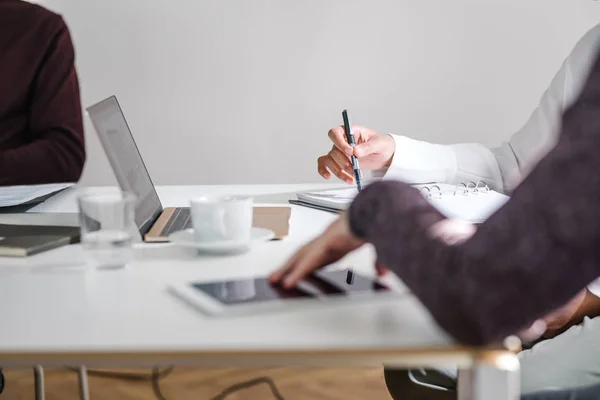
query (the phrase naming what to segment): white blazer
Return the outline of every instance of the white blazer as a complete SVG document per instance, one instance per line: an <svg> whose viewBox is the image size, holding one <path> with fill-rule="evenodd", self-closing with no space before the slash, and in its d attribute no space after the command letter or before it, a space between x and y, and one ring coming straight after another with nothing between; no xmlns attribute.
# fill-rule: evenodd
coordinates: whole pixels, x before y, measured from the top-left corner
<svg viewBox="0 0 600 400"><path fill-rule="evenodd" d="M450 145L442 145L421 141L398 135L390 135L395 139L396 149L392 162L389 168L372 172L373 178L396 179L411 183L442 182L456 184L463 182L484 180L492 189L508 194L515 188L533 167L555 144L560 131L563 112L569 107L579 94L586 80L600 44L600 23L581 38L563 64L542 97L539 104L523 127L498 147L491 149L477 143L465 143ZM587 287L596 295L600 297L600 278Z"/></svg>

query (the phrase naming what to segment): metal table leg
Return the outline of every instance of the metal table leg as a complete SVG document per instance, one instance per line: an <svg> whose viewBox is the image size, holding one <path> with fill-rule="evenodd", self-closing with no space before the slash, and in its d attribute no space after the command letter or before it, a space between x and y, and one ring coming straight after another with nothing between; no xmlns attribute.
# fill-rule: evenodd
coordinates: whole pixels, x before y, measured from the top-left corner
<svg viewBox="0 0 600 400"><path fill-rule="evenodd" d="M519 361L517 355L509 352L504 352L482 358L476 359L472 370L459 370L458 381L458 400L519 400L520 396L520 372Z"/></svg>
<svg viewBox="0 0 600 400"><path fill-rule="evenodd" d="M79 382L80 399L83 400L89 400L89 392L88 383L87 368L84 366L79 366L78 374Z"/></svg>
<svg viewBox="0 0 600 400"><path fill-rule="evenodd" d="M37 400L44 400L45 396L44 389L44 373L43 369L41 365L35 365L33 369L34 371L34 376L35 398Z"/></svg>
<svg viewBox="0 0 600 400"><path fill-rule="evenodd" d="M457 400L473 400L474 376L474 369L459 369L457 377Z"/></svg>

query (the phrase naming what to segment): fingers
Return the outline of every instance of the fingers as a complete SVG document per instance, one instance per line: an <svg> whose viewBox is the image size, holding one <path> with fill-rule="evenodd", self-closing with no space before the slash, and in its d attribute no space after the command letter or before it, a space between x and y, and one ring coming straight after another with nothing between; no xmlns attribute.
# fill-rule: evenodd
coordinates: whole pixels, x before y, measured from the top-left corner
<svg viewBox="0 0 600 400"><path fill-rule="evenodd" d="M346 132L343 126L339 126L329 130L328 135L333 144L343 153L349 156L356 153L348 143ZM352 125L352 131L356 144L368 143L368 142L373 140L377 142L379 146L385 146L384 140L381 140L381 135L378 135L374 130L358 125Z"/></svg>
<svg viewBox="0 0 600 400"><path fill-rule="evenodd" d="M278 283L283 281L283 286L288 289L295 287L297 283L308 275L313 271L321 267L325 264L326 253L323 247L317 241L313 241L304 246L289 259L285 265L270 275L269 280L272 283Z"/></svg>
<svg viewBox="0 0 600 400"><path fill-rule="evenodd" d="M374 143L374 141L367 141L356 146L354 150L354 155L355 155L360 158L365 157L371 154L376 153L378 152L377 147L377 143Z"/></svg>
<svg viewBox="0 0 600 400"><path fill-rule="evenodd" d="M354 178L352 174L343 170L343 169L329 154L325 156L319 157L318 162L318 171L325 179L329 179L330 176L329 171L335 175L339 179L344 181L348 183L354 183Z"/></svg>
<svg viewBox="0 0 600 400"><path fill-rule="evenodd" d="M352 147L348 144L344 128L342 127L337 127L332 129L328 132L328 136L333 143L336 148L337 148L343 153L349 156L353 154L354 151Z"/></svg>
<svg viewBox="0 0 600 400"><path fill-rule="evenodd" d="M296 264L298 260L302 258L304 253L307 248L307 244L301 248L291 257L287 261L284 265L269 276L269 281L272 283L279 283L286 275Z"/></svg>
<svg viewBox="0 0 600 400"><path fill-rule="evenodd" d="M325 264L325 252L323 247L316 245L317 246L312 246L304 253L302 257L298 259L294 266L289 269L289 272L283 281L283 286L288 289L296 286L298 282L307 276L313 271L321 267Z"/></svg>
<svg viewBox="0 0 600 400"><path fill-rule="evenodd" d="M334 147L330 152L329 155L338 165L342 170L352 176L353 172L352 165L348 156L347 156L338 149Z"/></svg>
<svg viewBox="0 0 600 400"><path fill-rule="evenodd" d="M317 159L318 166L318 172L323 178L328 179L332 176L331 175L326 166L326 165L325 161L328 156L322 156Z"/></svg>
<svg viewBox="0 0 600 400"><path fill-rule="evenodd" d="M363 158L373 154L382 154L391 152L390 143L385 139L385 135L377 135L379 136L374 136L365 141L363 141L355 146L354 151L354 155L360 158Z"/></svg>

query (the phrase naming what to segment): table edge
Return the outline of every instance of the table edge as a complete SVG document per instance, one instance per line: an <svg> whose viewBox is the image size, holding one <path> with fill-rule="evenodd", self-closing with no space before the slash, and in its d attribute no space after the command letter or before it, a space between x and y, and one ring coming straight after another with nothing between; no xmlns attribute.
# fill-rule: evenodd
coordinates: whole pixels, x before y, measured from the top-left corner
<svg viewBox="0 0 600 400"><path fill-rule="evenodd" d="M510 350L498 347L478 348L458 346L441 346L437 347L387 348L370 349L366 348L306 350L275 349L255 350L163 350L83 351L0 351L0 367L20 367L36 365L52 366L81 365L101 367L174 365L185 366L246 366L301 365L390 365L397 367L424 367L450 363L462 367L469 367L477 360L493 361L499 357L515 353Z"/></svg>

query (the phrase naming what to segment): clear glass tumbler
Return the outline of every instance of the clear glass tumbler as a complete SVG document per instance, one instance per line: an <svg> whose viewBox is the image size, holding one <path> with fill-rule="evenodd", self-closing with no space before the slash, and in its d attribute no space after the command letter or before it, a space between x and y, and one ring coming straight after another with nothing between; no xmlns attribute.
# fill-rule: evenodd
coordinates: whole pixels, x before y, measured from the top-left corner
<svg viewBox="0 0 600 400"><path fill-rule="evenodd" d="M81 235L81 243L89 262L97 268L102 269L116 269L125 267L133 258L133 229L135 229L134 215L136 198L133 194L125 192L109 193L85 192L79 196L78 200Z"/></svg>

